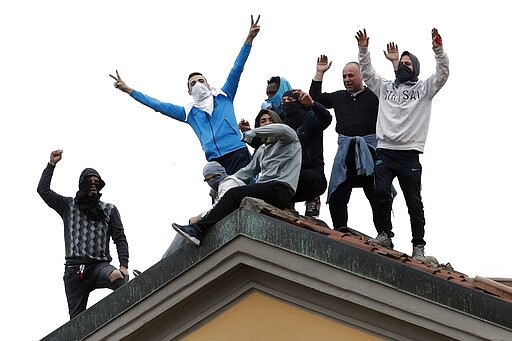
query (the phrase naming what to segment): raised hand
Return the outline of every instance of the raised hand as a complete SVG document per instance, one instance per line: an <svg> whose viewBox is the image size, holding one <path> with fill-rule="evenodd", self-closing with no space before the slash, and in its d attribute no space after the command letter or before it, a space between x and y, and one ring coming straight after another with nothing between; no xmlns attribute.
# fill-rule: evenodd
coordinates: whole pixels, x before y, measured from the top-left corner
<svg viewBox="0 0 512 341"><path fill-rule="evenodd" d="M301 90L294 90L294 93L299 93L299 97L298 100L299 102L307 107L312 107L314 104L314 102L309 93L305 92Z"/></svg>
<svg viewBox="0 0 512 341"><path fill-rule="evenodd" d="M120 90L129 94L134 90L132 89L126 85L124 81L121 78L119 74L118 70L116 70L116 76L114 76L111 74L108 75L115 80L114 87Z"/></svg>
<svg viewBox="0 0 512 341"><path fill-rule="evenodd" d="M325 73L331 67L332 61L330 63L327 56L325 55L320 55L317 59L316 69L317 73Z"/></svg>
<svg viewBox="0 0 512 341"><path fill-rule="evenodd" d="M250 124L247 120L243 119L241 119L241 120L238 124L238 126L241 132L245 132L246 131L251 130L251 128Z"/></svg>
<svg viewBox="0 0 512 341"><path fill-rule="evenodd" d="M391 42L387 44L387 51L383 51L386 58L392 62L397 61L398 61L399 57L399 52L398 45L393 42Z"/></svg>
<svg viewBox="0 0 512 341"><path fill-rule="evenodd" d="M443 45L441 36L436 28L433 28L432 31L432 44L434 48L437 47L439 47Z"/></svg>
<svg viewBox="0 0 512 341"><path fill-rule="evenodd" d="M260 17L260 15L259 14L255 22L252 14L251 16L251 23L250 30L247 37L245 42L250 45L251 45L254 38L256 37L260 30L260 26L258 24Z"/></svg>
<svg viewBox="0 0 512 341"><path fill-rule="evenodd" d="M63 150L61 149L57 150L55 150L51 152L50 157L49 163L53 166L55 166L62 158L62 156Z"/></svg>
<svg viewBox="0 0 512 341"><path fill-rule="evenodd" d="M356 36L355 37L358 43L358 46L361 47L368 47L369 43L369 37L368 37L365 29L361 30L363 31L360 30L356 32Z"/></svg>

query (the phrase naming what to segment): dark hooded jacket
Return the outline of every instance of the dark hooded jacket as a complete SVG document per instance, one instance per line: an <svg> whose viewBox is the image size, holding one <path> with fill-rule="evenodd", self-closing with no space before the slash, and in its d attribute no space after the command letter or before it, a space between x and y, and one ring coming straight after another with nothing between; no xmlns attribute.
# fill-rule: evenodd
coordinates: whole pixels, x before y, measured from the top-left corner
<svg viewBox="0 0 512 341"><path fill-rule="evenodd" d="M120 265L128 266L129 255L127 242L119 212L113 204L103 202L98 199L94 206L103 213L104 218L98 220L89 218L84 210L79 207L76 198L63 196L50 189L51 181L55 167L48 163L41 176L38 186L37 191L46 204L57 212L62 217L64 228L65 256L67 265L88 264L105 261L110 263L112 259L109 250L111 236L116 246ZM100 178L98 173L93 169L88 168L82 172L79 182L80 189L77 194L81 194L87 183L87 179L93 174ZM105 184L101 179L97 191L99 191Z"/></svg>
<svg viewBox="0 0 512 341"><path fill-rule="evenodd" d="M282 104L282 109L285 115L284 123L296 131L300 141L302 149L302 164L301 169L318 169L323 172L324 168L323 147L323 132L330 124L332 120L332 114L321 104L316 101L311 109L298 102L299 93L291 91L284 92L283 97L287 96L292 97L298 101Z"/></svg>

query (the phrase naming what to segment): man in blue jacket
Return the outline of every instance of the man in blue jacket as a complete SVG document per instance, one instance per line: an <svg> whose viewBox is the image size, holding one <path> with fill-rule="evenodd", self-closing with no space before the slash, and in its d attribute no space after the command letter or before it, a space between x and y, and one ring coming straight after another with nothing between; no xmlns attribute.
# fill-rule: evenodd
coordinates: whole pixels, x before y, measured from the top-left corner
<svg viewBox="0 0 512 341"><path fill-rule="evenodd" d="M204 76L197 72L191 73L188 78L188 92L193 98L193 102L183 106L159 101L127 86L116 69L116 76L110 75L115 81L114 86L118 89L126 93L139 102L161 113L191 126L199 140L206 157L207 161L218 161L226 170L227 174L232 174L249 163L251 156L246 146L241 140L241 135L234 112L233 102L244 66L250 52L253 40L261 29L258 23L260 17L254 20L252 14L250 30L243 46L231 70L223 87L219 90L210 86Z"/></svg>

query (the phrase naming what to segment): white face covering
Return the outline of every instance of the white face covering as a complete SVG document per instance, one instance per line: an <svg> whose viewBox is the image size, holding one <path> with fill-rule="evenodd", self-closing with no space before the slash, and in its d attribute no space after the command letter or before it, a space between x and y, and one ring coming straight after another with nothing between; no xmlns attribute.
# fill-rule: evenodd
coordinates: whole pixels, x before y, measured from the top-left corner
<svg viewBox="0 0 512 341"><path fill-rule="evenodd" d="M187 116L193 107L195 107L207 112L210 116L212 114L214 107L214 96L221 94L227 96L222 90L218 91L216 88L212 88L209 90L206 84L200 82L196 82L192 88L191 93L194 101L185 105L184 108Z"/></svg>
<svg viewBox="0 0 512 341"><path fill-rule="evenodd" d="M191 92L195 103L199 103L203 101L212 95L211 91L208 88L205 84L200 82L196 82L192 88Z"/></svg>

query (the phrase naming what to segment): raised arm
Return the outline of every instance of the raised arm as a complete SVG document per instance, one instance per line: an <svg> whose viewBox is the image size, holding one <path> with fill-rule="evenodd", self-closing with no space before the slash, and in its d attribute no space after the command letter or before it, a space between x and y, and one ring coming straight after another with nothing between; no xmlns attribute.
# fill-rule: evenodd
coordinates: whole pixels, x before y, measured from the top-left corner
<svg viewBox="0 0 512 341"><path fill-rule="evenodd" d="M109 74L109 76L115 80L114 87L128 94L137 101L142 104L158 112L182 122L186 121L186 115L185 111L183 107L171 103L163 102L159 100L146 95L142 93L127 86L120 76L118 70L116 70L116 75Z"/></svg>
<svg viewBox="0 0 512 341"><path fill-rule="evenodd" d="M256 37L260 30L260 26L258 24L260 17L260 15L259 14L255 22L252 14L251 17L251 24L249 32L247 37L245 41L246 44L251 45L252 45L253 39Z"/></svg>
<svg viewBox="0 0 512 341"><path fill-rule="evenodd" d="M38 193L47 205L53 209L62 216L64 209L64 200L62 196L50 189L51 182L56 164L62 159L63 150L55 150L51 152L49 161L41 176L37 189Z"/></svg>
<svg viewBox="0 0 512 341"><path fill-rule="evenodd" d="M398 45L393 42L391 42L387 44L387 50L383 52L386 58L392 62L393 68L396 71L398 69L399 61L399 52Z"/></svg>
<svg viewBox="0 0 512 341"><path fill-rule="evenodd" d="M358 55L361 72L364 81L368 87L371 91L378 95L380 92L380 88L383 83L383 79L377 74L372 65L369 50L368 48L369 44L369 38L367 34L365 29L357 31L355 38L357 40L359 52Z"/></svg>
<svg viewBox="0 0 512 341"><path fill-rule="evenodd" d="M330 69L332 62L333 61L329 61L327 56L325 55L321 55L317 58L316 71L315 75L313 79L313 80L318 81L323 81L323 79L324 73Z"/></svg>
<svg viewBox="0 0 512 341"><path fill-rule="evenodd" d="M449 61L448 57L444 51L443 46L443 42L441 36L436 28L433 28L431 32L432 40L432 48L435 54L436 62L436 72L432 75L426 80L428 95L432 97L443 87L447 80L449 76Z"/></svg>
<svg viewBox="0 0 512 341"><path fill-rule="evenodd" d="M130 94L130 96L133 91L134 90L126 85L126 84L121 78L119 74L118 70L116 70L116 76L109 74L109 76L115 80L114 85L114 87L118 89L123 92Z"/></svg>

